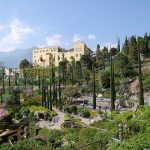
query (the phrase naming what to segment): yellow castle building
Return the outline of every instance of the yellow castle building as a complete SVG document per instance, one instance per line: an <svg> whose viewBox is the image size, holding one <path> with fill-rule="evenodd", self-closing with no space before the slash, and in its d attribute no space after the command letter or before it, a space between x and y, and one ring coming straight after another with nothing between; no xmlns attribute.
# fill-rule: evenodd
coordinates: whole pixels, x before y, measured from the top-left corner
<svg viewBox="0 0 150 150"><path fill-rule="evenodd" d="M72 60L79 61L82 55L91 55L93 53L91 49L87 47L85 43L80 41L78 41L73 43L73 48L71 49L64 49L60 47L56 46L47 47L41 48L37 48L33 49L33 59L32 57L33 62L33 66L45 67L49 67L53 65L58 66L60 61L62 61L64 59L68 60L70 63Z"/></svg>

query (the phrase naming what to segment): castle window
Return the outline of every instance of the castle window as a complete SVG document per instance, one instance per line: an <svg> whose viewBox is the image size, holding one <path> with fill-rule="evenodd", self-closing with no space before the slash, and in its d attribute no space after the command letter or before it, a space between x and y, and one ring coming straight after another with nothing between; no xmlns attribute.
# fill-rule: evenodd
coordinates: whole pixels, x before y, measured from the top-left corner
<svg viewBox="0 0 150 150"><path fill-rule="evenodd" d="M78 54L76 54L76 57L78 57Z"/></svg>

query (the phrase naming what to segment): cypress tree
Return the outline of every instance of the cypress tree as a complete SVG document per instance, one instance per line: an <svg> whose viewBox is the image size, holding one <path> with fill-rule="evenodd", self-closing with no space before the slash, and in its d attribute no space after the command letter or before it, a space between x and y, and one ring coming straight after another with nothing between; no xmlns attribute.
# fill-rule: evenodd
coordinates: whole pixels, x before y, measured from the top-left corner
<svg viewBox="0 0 150 150"><path fill-rule="evenodd" d="M46 84L44 82L44 103L45 109L47 105L46 96Z"/></svg>
<svg viewBox="0 0 150 150"><path fill-rule="evenodd" d="M49 86L47 84L47 108L50 109L50 97Z"/></svg>
<svg viewBox="0 0 150 150"><path fill-rule="evenodd" d="M57 87L57 82L55 85L55 97L56 105L56 109L58 106L58 98L57 95L58 97L57 92L58 92Z"/></svg>
<svg viewBox="0 0 150 150"><path fill-rule="evenodd" d="M127 55L129 54L129 41L127 37L126 38L122 48L123 53Z"/></svg>
<svg viewBox="0 0 150 150"><path fill-rule="evenodd" d="M11 70L9 68L9 79L8 77L9 83L9 88L10 90L11 83L10 78L10 74Z"/></svg>
<svg viewBox="0 0 150 150"><path fill-rule="evenodd" d="M5 73L3 69L2 80L3 78L3 93L5 93L5 83L4 79L5 77Z"/></svg>
<svg viewBox="0 0 150 150"><path fill-rule="evenodd" d="M58 88L59 100L59 107L61 107L61 81L60 77L61 79L60 74L60 67L57 69L59 69L58 80Z"/></svg>
<svg viewBox="0 0 150 150"><path fill-rule="evenodd" d="M40 71L38 73L38 85L40 91L41 86L41 82Z"/></svg>
<svg viewBox="0 0 150 150"><path fill-rule="evenodd" d="M50 78L50 83L49 96L50 108L51 112L52 110L52 83Z"/></svg>
<svg viewBox="0 0 150 150"><path fill-rule="evenodd" d="M117 51L120 52L120 39L118 39Z"/></svg>
<svg viewBox="0 0 150 150"><path fill-rule="evenodd" d="M114 67L112 59L112 55L110 52L110 61L111 65L110 63L111 67L110 78L110 87L111 101L111 110L112 112L115 108L116 92L115 91L114 77Z"/></svg>
<svg viewBox="0 0 150 150"><path fill-rule="evenodd" d="M96 109L96 92L95 79L95 65L94 67L95 64L93 59L93 109Z"/></svg>
<svg viewBox="0 0 150 150"><path fill-rule="evenodd" d="M0 94L1 102L2 104L3 100L2 96L3 92L1 88L0 90Z"/></svg>
<svg viewBox="0 0 150 150"><path fill-rule="evenodd" d="M18 75L15 71L15 86L17 86L17 75Z"/></svg>
<svg viewBox="0 0 150 150"><path fill-rule="evenodd" d="M45 105L45 108L48 108L48 89L47 91L48 87L46 83L45 85L45 91L44 92L45 96L43 97L45 97L44 101Z"/></svg>
<svg viewBox="0 0 150 150"><path fill-rule="evenodd" d="M138 74L139 86L139 105L144 105L144 100L143 87L142 79L141 66L140 53L140 46L138 49L138 68L139 76Z"/></svg>
<svg viewBox="0 0 150 150"><path fill-rule="evenodd" d="M55 88L55 72L52 64L52 87L53 95L52 93L53 97L53 104L55 102L56 105L56 97L55 93L56 95Z"/></svg>
<svg viewBox="0 0 150 150"><path fill-rule="evenodd" d="M42 108L44 105L44 79L42 77Z"/></svg>
<svg viewBox="0 0 150 150"><path fill-rule="evenodd" d="M31 87L33 92L33 72L32 70L32 75L31 79L32 81L31 82Z"/></svg>
<svg viewBox="0 0 150 150"><path fill-rule="evenodd" d="M24 84L26 90L26 71L24 69Z"/></svg>

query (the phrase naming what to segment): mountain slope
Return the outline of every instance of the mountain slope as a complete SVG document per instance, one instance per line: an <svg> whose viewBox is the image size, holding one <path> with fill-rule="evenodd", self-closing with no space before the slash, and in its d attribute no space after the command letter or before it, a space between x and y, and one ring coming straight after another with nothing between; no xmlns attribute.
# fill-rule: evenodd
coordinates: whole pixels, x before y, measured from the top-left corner
<svg viewBox="0 0 150 150"><path fill-rule="evenodd" d="M34 48L30 48L28 49L17 49L11 52L0 52L0 61L3 61L4 62L4 66L9 67L15 68L20 66L19 65L19 64L21 60L26 59L30 61L32 61L32 49Z"/></svg>

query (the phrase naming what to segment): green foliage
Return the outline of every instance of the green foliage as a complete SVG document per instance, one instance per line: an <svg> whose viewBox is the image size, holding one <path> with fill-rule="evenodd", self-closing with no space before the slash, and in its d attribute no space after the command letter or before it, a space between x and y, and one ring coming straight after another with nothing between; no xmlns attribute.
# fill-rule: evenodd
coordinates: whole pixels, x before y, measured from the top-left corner
<svg viewBox="0 0 150 150"><path fill-rule="evenodd" d="M50 110L41 106L36 106L32 105L32 106L27 107L32 111L36 111L45 112Z"/></svg>
<svg viewBox="0 0 150 150"><path fill-rule="evenodd" d="M43 150L45 150L46 147L43 146L42 143L32 139L23 139L25 140L21 140L17 142L18 143L13 146L13 147L9 144L4 144L0 145L0 149L3 150L29 150L27 149L36 150L40 150L38 149Z"/></svg>
<svg viewBox="0 0 150 150"><path fill-rule="evenodd" d="M25 106L29 106L33 105L37 106L41 105L41 96L35 96L35 97L27 99L24 99L23 105Z"/></svg>
<svg viewBox="0 0 150 150"><path fill-rule="evenodd" d="M19 65L19 68L22 69L27 68L31 66L29 61L26 59L25 59L21 61Z"/></svg>
<svg viewBox="0 0 150 150"><path fill-rule="evenodd" d="M147 91L147 93L150 89L150 75L146 75L148 76L144 76L143 79L143 85L144 91Z"/></svg>
<svg viewBox="0 0 150 150"><path fill-rule="evenodd" d="M86 118L90 117L91 114L90 113L89 109L88 109L84 107L78 107L77 110L78 113L82 116Z"/></svg>
<svg viewBox="0 0 150 150"><path fill-rule="evenodd" d="M80 118L69 115L65 115L65 121L80 122L82 120Z"/></svg>
<svg viewBox="0 0 150 150"><path fill-rule="evenodd" d="M109 88L110 88L110 73L107 71L101 71L101 74L100 75L102 87L106 89Z"/></svg>

